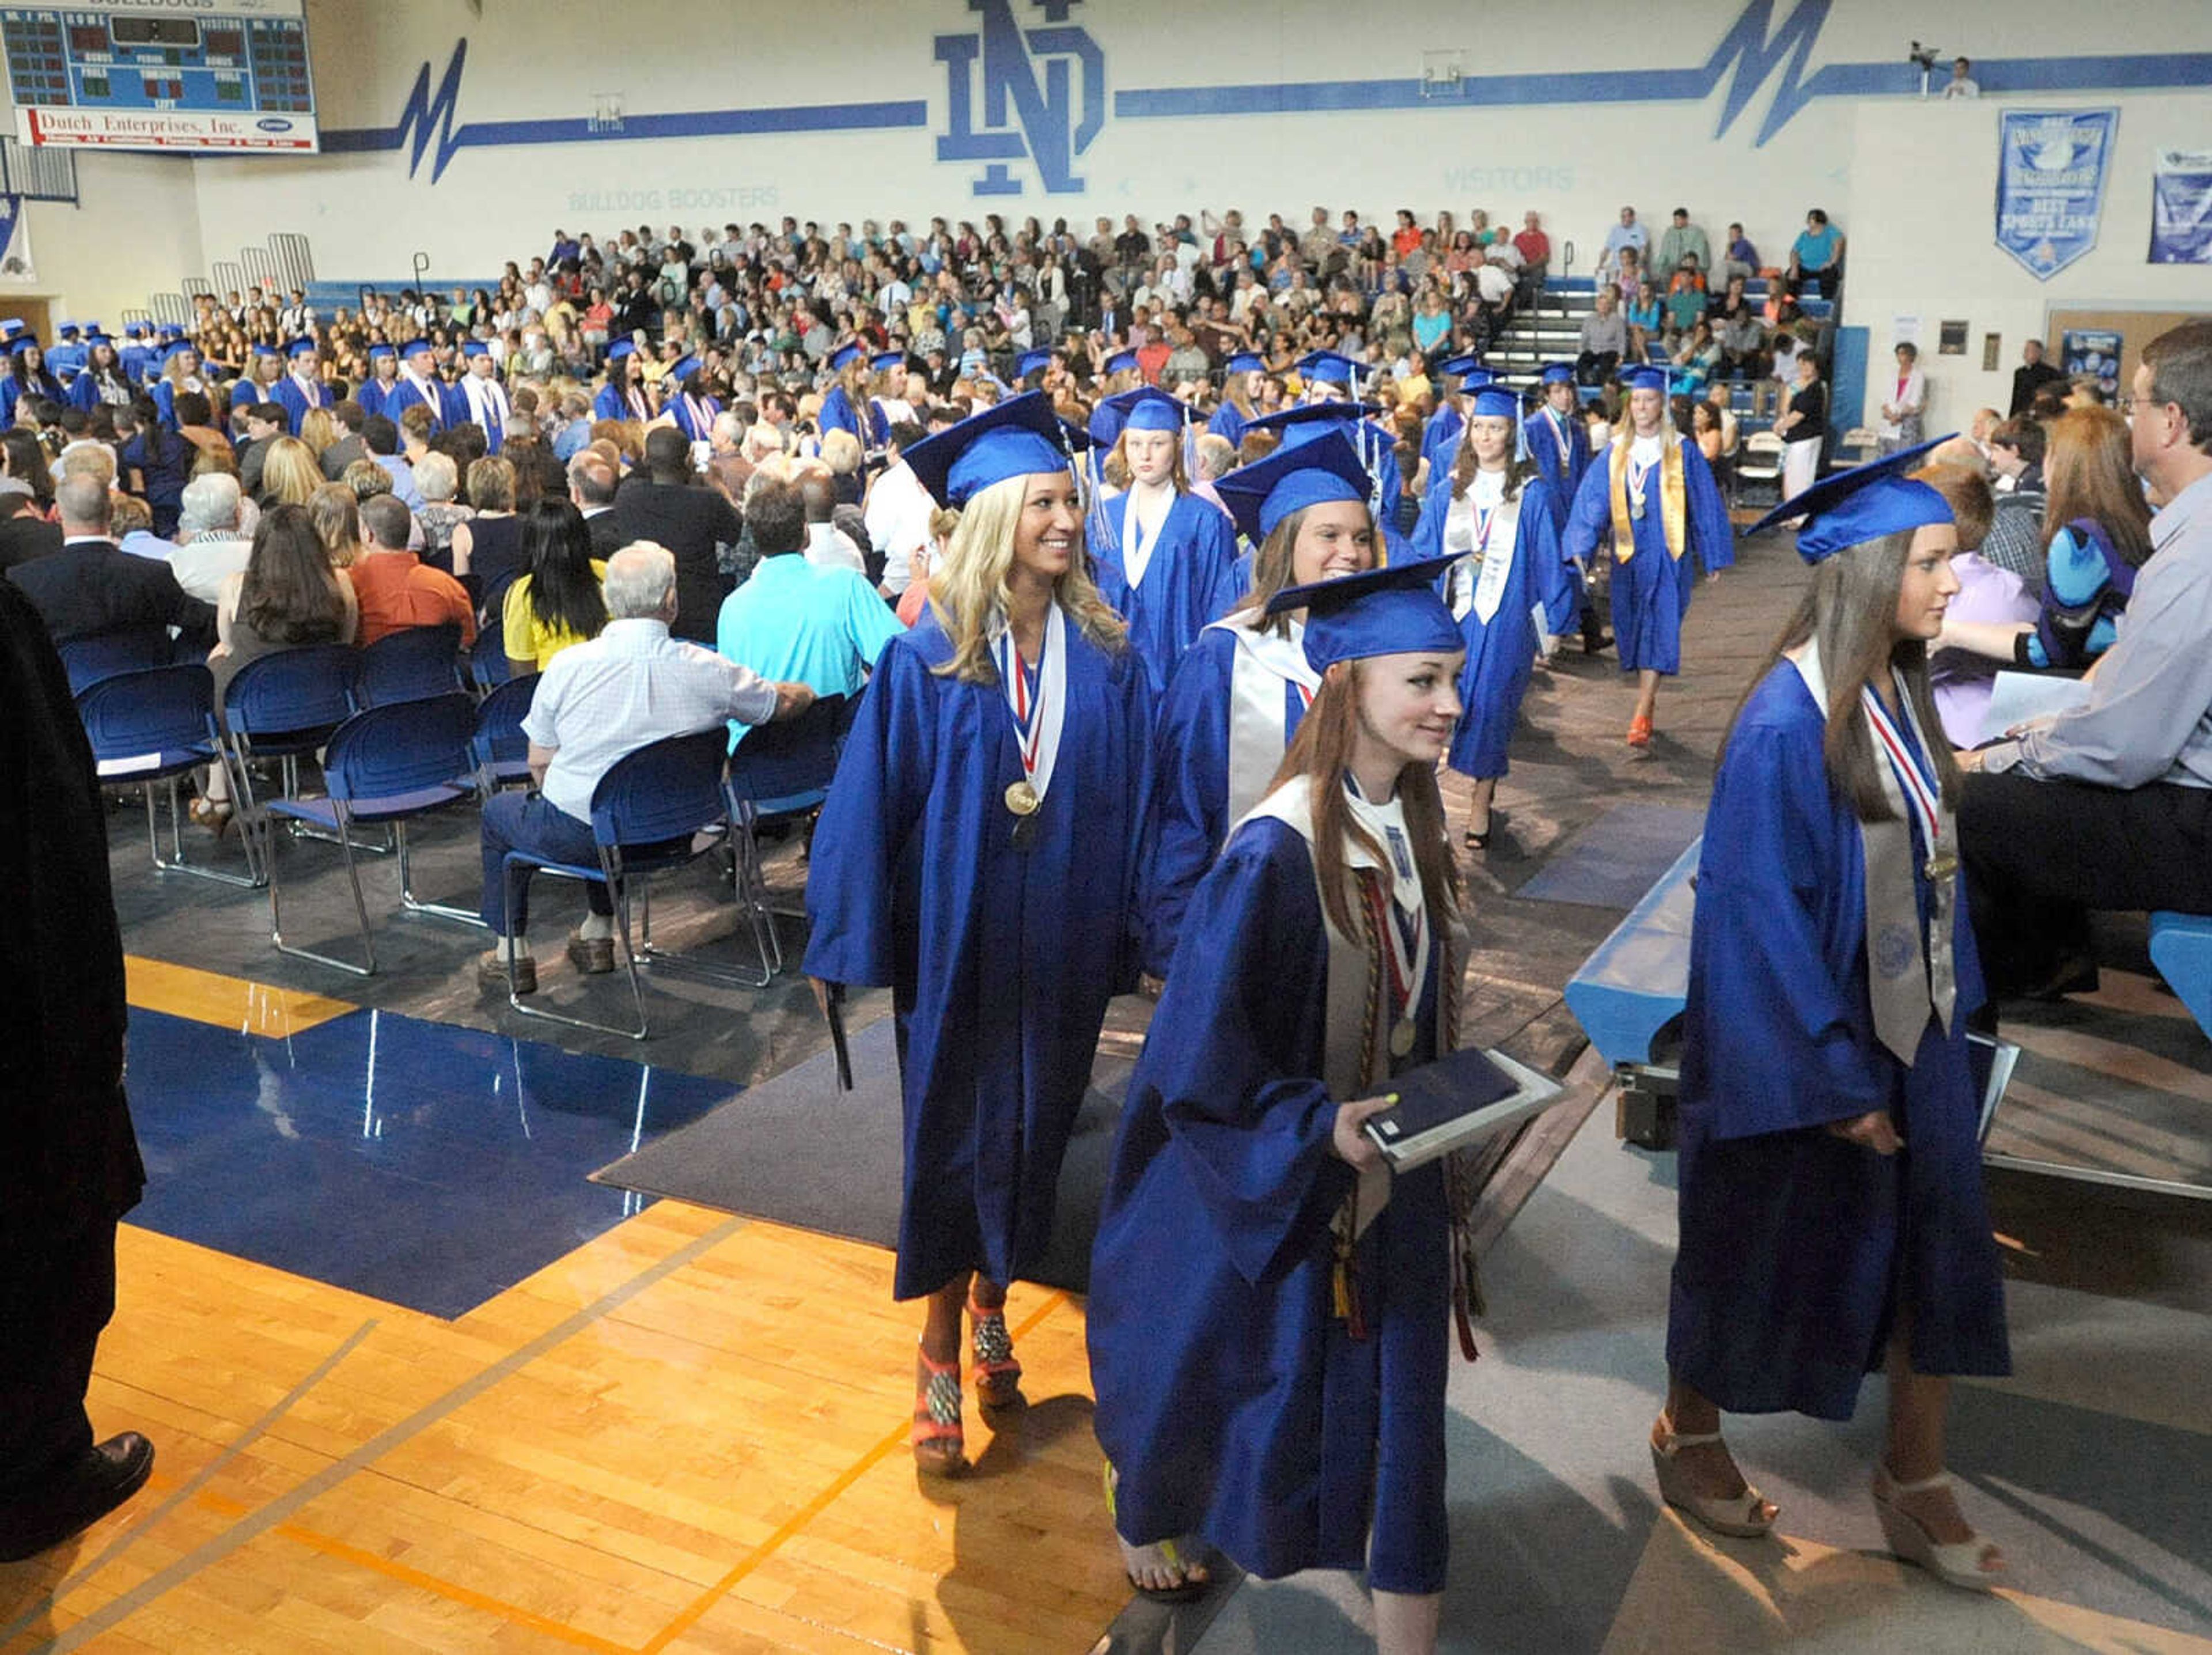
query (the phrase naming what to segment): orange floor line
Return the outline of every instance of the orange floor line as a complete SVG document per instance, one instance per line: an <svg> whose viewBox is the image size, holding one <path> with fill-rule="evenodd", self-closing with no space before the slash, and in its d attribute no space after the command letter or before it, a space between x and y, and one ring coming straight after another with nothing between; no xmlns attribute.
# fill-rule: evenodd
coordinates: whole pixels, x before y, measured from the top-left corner
<svg viewBox="0 0 2212 1655"><path fill-rule="evenodd" d="M908 1424L901 1424L884 1437L787 1520L719 1581L704 1592L637 1652L635 1655L658 1655L793 1537L801 1531L863 1476L907 1442L909 1432ZM1068 1299L1066 1292L1054 1292L1013 1330L1016 1338L1024 1336Z"/></svg>

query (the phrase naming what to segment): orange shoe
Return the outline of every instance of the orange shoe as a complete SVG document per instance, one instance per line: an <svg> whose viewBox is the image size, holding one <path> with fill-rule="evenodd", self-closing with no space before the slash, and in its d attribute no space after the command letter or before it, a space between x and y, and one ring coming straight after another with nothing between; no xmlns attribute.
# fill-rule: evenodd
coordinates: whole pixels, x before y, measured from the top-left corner
<svg viewBox="0 0 2212 1655"><path fill-rule="evenodd" d="M1633 747L1644 748L1650 745L1654 733L1652 720L1645 716L1637 716L1632 720L1626 737L1626 743Z"/></svg>
<svg viewBox="0 0 2212 1655"><path fill-rule="evenodd" d="M962 1419L961 1369L957 1360L943 1366L931 1360L926 1353L918 1353L921 1377L909 1442L918 1470L925 1475L942 1477L957 1476L967 1471Z"/></svg>

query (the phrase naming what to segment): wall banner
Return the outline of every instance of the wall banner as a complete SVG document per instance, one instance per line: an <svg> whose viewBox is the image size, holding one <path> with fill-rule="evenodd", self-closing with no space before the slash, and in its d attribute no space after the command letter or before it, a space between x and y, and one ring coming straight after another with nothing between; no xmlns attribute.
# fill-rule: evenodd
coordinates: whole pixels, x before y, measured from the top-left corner
<svg viewBox="0 0 2212 1655"><path fill-rule="evenodd" d="M2153 182L2153 210L2148 263L2212 264L2212 150L2163 150L2155 156Z"/></svg>
<svg viewBox="0 0 2212 1655"><path fill-rule="evenodd" d="M2047 280L2087 253L2095 245L2118 111L2002 111L1996 209L1997 244L2039 279Z"/></svg>

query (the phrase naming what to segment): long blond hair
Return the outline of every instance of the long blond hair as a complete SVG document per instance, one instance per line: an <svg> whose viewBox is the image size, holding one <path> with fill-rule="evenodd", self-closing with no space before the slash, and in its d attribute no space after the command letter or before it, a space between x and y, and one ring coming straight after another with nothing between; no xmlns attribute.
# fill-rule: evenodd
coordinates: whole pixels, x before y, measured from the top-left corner
<svg viewBox="0 0 2212 1655"><path fill-rule="evenodd" d="M931 572L928 605L955 648L952 659L936 671L974 684L996 685L1000 678L991 649L991 622L1006 611L1012 571L1015 535L1031 478L1025 475L1005 479L979 490L963 506L944 560ZM1077 623L1086 638L1111 654L1126 647L1127 629L1120 617L1104 602L1089 575L1079 526L1077 555L1054 582L1054 599Z"/></svg>
<svg viewBox="0 0 2212 1655"><path fill-rule="evenodd" d="M1267 605L1282 590L1294 583L1294 551L1310 508L1302 508L1287 514L1264 540L1254 556L1251 587L1245 598L1225 617L1252 630L1272 630L1278 636L1289 637L1289 615L1267 616ZM1376 531L1371 508L1367 514L1370 535ZM1379 566L1382 555L1378 545L1376 557Z"/></svg>

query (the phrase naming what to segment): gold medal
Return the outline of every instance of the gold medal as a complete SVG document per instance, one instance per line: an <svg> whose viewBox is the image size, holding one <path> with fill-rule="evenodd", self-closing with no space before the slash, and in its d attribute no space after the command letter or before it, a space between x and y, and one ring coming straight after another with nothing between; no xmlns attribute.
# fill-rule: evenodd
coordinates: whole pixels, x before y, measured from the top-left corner
<svg viewBox="0 0 2212 1655"><path fill-rule="evenodd" d="M1391 1030L1389 1040L1389 1050L1394 1056L1402 1058L1410 1055L1413 1049L1417 1036L1416 1024L1407 1018L1396 1022Z"/></svg>
<svg viewBox="0 0 2212 1655"><path fill-rule="evenodd" d="M1040 807L1041 797L1031 782L1025 779L1012 783L1005 791L1004 801L1009 812L1019 818L1026 818L1035 813Z"/></svg>
<svg viewBox="0 0 2212 1655"><path fill-rule="evenodd" d="M1959 858L1949 854L1939 854L1924 863L1923 871L1931 881L1939 882L1950 879L1960 868Z"/></svg>

